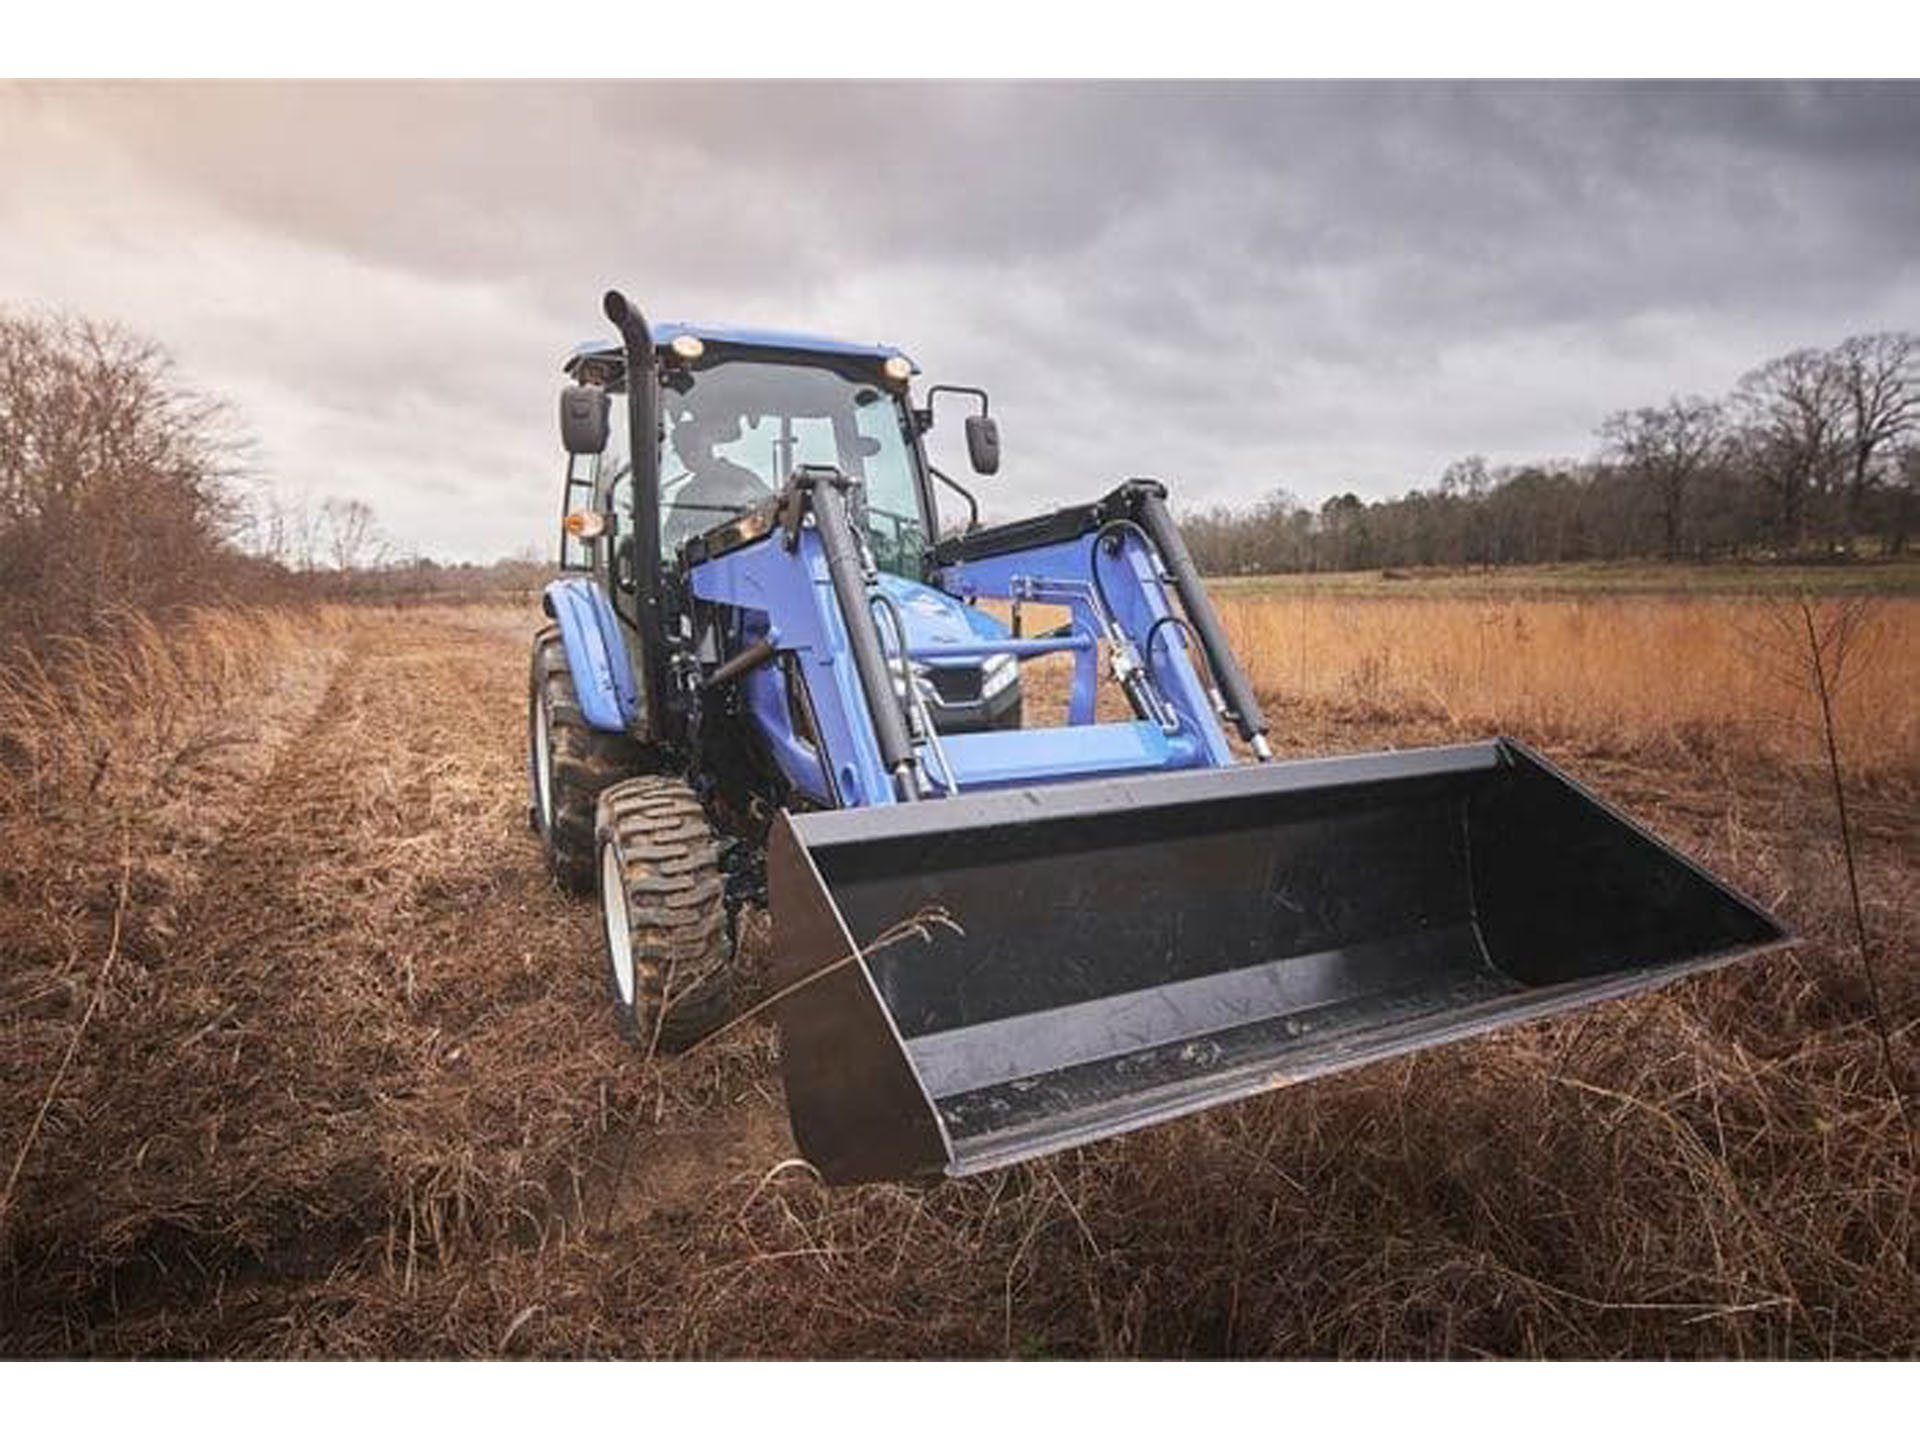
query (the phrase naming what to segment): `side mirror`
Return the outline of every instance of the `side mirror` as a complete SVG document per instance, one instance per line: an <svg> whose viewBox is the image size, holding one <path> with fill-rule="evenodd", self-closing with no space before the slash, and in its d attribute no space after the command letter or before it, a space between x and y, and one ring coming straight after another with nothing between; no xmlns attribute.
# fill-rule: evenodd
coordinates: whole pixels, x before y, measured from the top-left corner
<svg viewBox="0 0 1920 1440"><path fill-rule="evenodd" d="M999 442L996 421L988 415L971 415L965 421L965 436L971 467L978 474L988 477L997 473L1000 460Z"/></svg>
<svg viewBox="0 0 1920 1440"><path fill-rule="evenodd" d="M560 396L560 421L563 444L568 454L574 456L603 454L607 446L610 432L610 396L602 387L590 385L572 385L563 389Z"/></svg>

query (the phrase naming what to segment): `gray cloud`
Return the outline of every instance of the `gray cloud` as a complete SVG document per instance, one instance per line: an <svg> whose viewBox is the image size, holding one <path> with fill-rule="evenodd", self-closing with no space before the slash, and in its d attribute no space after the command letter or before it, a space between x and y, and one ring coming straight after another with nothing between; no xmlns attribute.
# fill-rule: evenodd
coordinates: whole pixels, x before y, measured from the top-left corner
<svg viewBox="0 0 1920 1440"><path fill-rule="evenodd" d="M52 304L121 320L170 344L196 381L234 397L253 426L271 483L290 494L364 497L403 545L474 558L548 541L558 486L550 412L560 353L598 332L597 294L617 282L656 314L806 327L906 344L932 376L991 385L1010 455L989 502L1002 515L1089 495L1127 473L1165 475L1189 504L1248 500L1279 484L1312 498L1339 487L1384 494L1429 481L1462 452L1512 459L1584 452L1603 413L1678 389L1718 391L1767 354L1866 328L1920 325L1920 86L1756 84L475 84L33 84L0 89L0 305Z"/></svg>

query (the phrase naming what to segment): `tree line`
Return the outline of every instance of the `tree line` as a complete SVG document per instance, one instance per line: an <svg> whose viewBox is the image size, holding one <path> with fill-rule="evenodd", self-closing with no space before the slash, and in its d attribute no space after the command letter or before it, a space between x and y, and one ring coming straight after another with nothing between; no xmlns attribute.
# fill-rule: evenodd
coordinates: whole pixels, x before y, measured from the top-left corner
<svg viewBox="0 0 1920 1440"><path fill-rule="evenodd" d="M1920 335L1886 332L1852 337L1829 350L1800 349L1755 368L1723 399L1683 396L1606 417L1592 458L1492 468L1478 455L1453 463L1433 486L1372 503L1342 492L1313 510L1279 489L1251 507L1190 514L1182 521L1195 559L1210 573L1481 565L1649 557L1692 560L1903 553L1920 506ZM489 566L445 565L395 552L363 501L283 504L250 484L255 469L245 437L226 405L183 382L164 349L121 328L77 318L0 313L0 646L99 631L125 612L156 614L191 604L321 597L393 599L535 589L549 568L529 555Z"/></svg>
<svg viewBox="0 0 1920 1440"><path fill-rule="evenodd" d="M37 649L52 637L99 634L130 613L157 616L192 605L329 598L392 600L536 590L551 569L528 556L487 565L447 565L400 553L381 535L371 508L359 500L283 501L259 486L252 448L229 406L184 382L164 348L118 326L65 315L0 313L0 653L17 644Z"/></svg>
<svg viewBox="0 0 1920 1440"><path fill-rule="evenodd" d="M0 313L0 638L95 631L105 616L130 611L150 614L199 597L258 586L271 568L230 543L245 520L239 478L247 462L246 445L225 405L182 384L161 348L115 327L67 317L25 317Z"/></svg>
<svg viewBox="0 0 1920 1440"><path fill-rule="evenodd" d="M1335 494L1315 509L1279 488L1249 507L1218 507L1184 516L1181 525L1201 568L1217 574L1640 559L1832 559L1904 553L1920 510L1920 334L1893 331L1852 336L1830 349L1798 349L1752 369L1726 397L1686 395L1608 415L1597 428L1595 453L1585 458L1492 467L1479 455L1451 463L1434 485L1370 502L1351 492Z"/></svg>

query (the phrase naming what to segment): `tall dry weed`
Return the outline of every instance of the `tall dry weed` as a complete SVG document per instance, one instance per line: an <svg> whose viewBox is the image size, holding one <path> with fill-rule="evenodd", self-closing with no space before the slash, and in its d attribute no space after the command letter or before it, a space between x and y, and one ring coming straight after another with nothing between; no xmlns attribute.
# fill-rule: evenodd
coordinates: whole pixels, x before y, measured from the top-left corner
<svg viewBox="0 0 1920 1440"><path fill-rule="evenodd" d="M1756 656L1759 622L1755 601L1722 599L1442 598L1323 597L1303 595L1229 596L1220 607L1231 640L1258 686L1282 699L1352 702L1379 714L1427 713L1459 730L1610 741L1627 748L1731 742L1780 759L1804 759L1800 736L1818 730L1818 700L1806 685L1784 686ZM1851 737L1853 762L1861 775L1914 774L1920 765L1920 647L1920 601L1902 598L1883 601L1858 628L1850 685L1836 700L1838 722Z"/></svg>
<svg viewBox="0 0 1920 1440"><path fill-rule="evenodd" d="M0 670L0 1008L7 1025L0 1047L0 1135L7 1143L0 1164L0 1239L4 1239L33 1148L43 1138L91 1021L114 1002L114 963L130 948L150 957L164 954L205 857L235 813L237 797L282 741L318 704L348 621L344 612L246 609L192 612L165 626L131 610L110 617L102 633L83 638L53 637L9 654Z"/></svg>
<svg viewBox="0 0 1920 1440"><path fill-rule="evenodd" d="M164 624L130 610L109 619L111 638L53 636L4 658L0 673L0 818L143 806L171 792L170 780L220 748L259 738L263 693L287 658L306 651L320 661L338 650L349 616L337 607L313 610L200 610Z"/></svg>

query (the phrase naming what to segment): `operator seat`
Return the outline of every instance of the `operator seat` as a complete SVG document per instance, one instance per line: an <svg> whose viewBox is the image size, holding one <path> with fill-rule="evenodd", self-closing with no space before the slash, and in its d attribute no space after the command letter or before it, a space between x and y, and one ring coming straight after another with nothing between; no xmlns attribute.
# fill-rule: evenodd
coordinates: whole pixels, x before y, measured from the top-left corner
<svg viewBox="0 0 1920 1440"><path fill-rule="evenodd" d="M662 530L665 549L674 554L684 542L771 498L773 491L755 472L714 453L716 446L737 440L741 433L739 418L712 419L688 413L676 420L670 440L675 454L690 475L665 505Z"/></svg>

